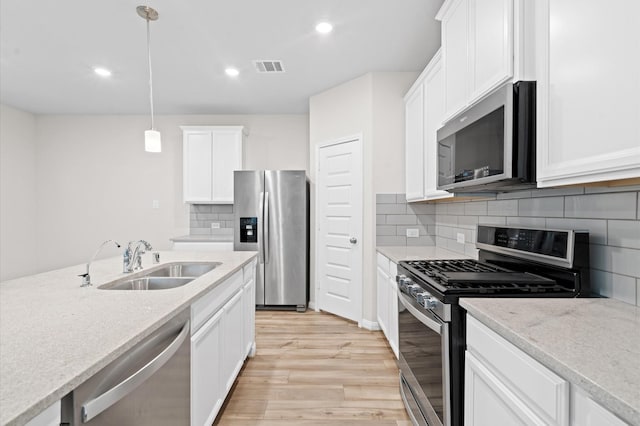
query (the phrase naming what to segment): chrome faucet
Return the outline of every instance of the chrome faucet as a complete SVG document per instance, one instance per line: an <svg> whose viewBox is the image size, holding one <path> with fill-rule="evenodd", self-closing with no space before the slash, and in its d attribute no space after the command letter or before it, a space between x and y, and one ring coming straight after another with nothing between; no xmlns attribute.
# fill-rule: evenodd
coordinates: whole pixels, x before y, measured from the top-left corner
<svg viewBox="0 0 640 426"><path fill-rule="evenodd" d="M89 286L93 285L91 284L90 269L90 265L97 255L101 250L107 243L112 242L119 248L121 247L120 244L115 241L110 239L105 241L101 244L93 255L90 260L86 265L86 273L79 275L82 279L81 287Z"/></svg>
<svg viewBox="0 0 640 426"><path fill-rule="evenodd" d="M136 270L142 269L141 259L141 255L145 253L145 249L148 250L153 250L152 246L145 240L140 240L136 241L129 241L128 246L123 255L123 272L128 273L132 272Z"/></svg>

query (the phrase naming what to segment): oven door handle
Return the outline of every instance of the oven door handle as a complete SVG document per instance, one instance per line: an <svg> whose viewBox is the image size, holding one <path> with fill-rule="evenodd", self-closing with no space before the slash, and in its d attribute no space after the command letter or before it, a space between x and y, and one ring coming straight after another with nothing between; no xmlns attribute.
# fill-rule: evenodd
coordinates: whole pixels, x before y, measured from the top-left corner
<svg viewBox="0 0 640 426"><path fill-rule="evenodd" d="M417 319L426 326L432 330L440 335L442 334L442 324L422 313L409 302L408 303L407 298L403 293L399 292L399 299L403 306Z"/></svg>

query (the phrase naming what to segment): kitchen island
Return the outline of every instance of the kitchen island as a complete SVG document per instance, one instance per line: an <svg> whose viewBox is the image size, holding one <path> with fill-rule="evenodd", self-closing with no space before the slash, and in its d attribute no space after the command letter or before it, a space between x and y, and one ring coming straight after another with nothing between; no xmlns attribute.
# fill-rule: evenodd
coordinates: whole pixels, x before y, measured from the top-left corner
<svg viewBox="0 0 640 426"><path fill-rule="evenodd" d="M522 351L571 384L584 390L590 398L629 424L640 426L640 308L611 299L601 298L561 299L546 298L542 299L474 298L462 298L460 303L469 314Z"/></svg>
<svg viewBox="0 0 640 426"><path fill-rule="evenodd" d="M91 269L92 287L80 287L81 279L78 275L86 272L84 264L8 281L0 283L0 425L22 425L63 397L112 361L127 351L183 310L252 261L256 252L222 252L206 253L184 252L160 252L161 264L181 261L222 262L218 267L183 286L171 289L148 291L131 291L101 290L99 286L130 274L122 274L122 258L118 257L92 262ZM147 270L153 267L151 254L143 255L143 264Z"/></svg>

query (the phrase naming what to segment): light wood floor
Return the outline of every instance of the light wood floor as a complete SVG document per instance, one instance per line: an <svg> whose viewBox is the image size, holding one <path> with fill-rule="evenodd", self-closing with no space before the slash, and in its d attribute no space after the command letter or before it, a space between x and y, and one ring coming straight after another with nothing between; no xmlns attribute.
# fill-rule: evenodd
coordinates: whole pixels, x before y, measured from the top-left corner
<svg viewBox="0 0 640 426"><path fill-rule="evenodd" d="M305 313L274 311L258 311L256 317L257 355L246 362L227 401L214 424L219 425L246 426L329 425L368 425L411 426L399 394L398 373L395 358L382 333L361 329L354 323L329 314L310 311Z"/></svg>

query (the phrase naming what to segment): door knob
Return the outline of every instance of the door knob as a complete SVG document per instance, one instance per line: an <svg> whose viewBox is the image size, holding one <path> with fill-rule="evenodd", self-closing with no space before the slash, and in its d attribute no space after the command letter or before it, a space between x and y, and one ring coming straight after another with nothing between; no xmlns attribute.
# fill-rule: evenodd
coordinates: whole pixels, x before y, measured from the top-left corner
<svg viewBox="0 0 640 426"><path fill-rule="evenodd" d="M353 237L352 236L349 240L351 244L356 244L357 242L357 238Z"/></svg>

